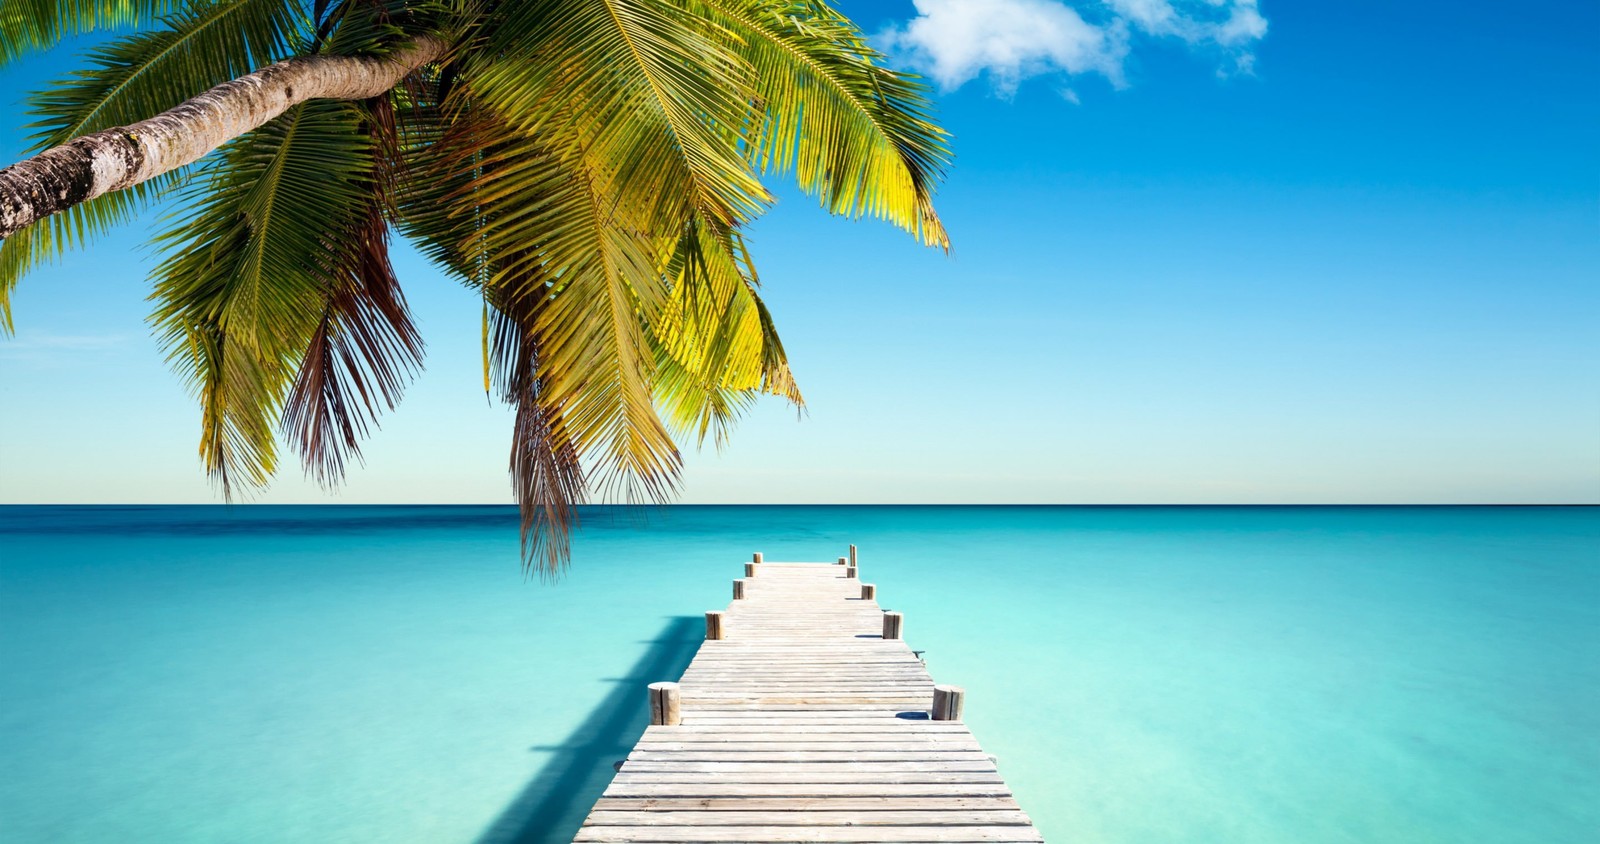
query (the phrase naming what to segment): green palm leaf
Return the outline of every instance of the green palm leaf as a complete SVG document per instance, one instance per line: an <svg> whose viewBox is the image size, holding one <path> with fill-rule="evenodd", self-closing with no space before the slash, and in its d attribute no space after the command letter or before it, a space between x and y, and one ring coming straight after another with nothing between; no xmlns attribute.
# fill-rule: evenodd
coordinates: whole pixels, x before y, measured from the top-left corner
<svg viewBox="0 0 1600 844"><path fill-rule="evenodd" d="M388 237L400 144L392 100L380 97L357 106L372 144L364 164L368 171L356 182L367 191L365 215L330 221L324 236L332 262L324 268L326 288L322 318L307 347L284 408L283 428L291 445L300 453L306 472L327 488L342 482L349 458L360 459L359 443L376 423L380 410L395 408L406 385L421 367L423 346L388 255Z"/></svg>
<svg viewBox="0 0 1600 844"><path fill-rule="evenodd" d="M440 102L441 79L455 76L448 67L443 73L422 73L397 110L397 141L402 161L397 188L398 228L426 256L464 283L481 287L487 282L487 268L469 261L467 250L477 238L486 210L474 199L484 149L504 127L480 106L465 96L453 96L448 107ZM478 248L475 259L487 261L494 257Z"/></svg>
<svg viewBox="0 0 1600 844"><path fill-rule="evenodd" d="M8 0L0 9L0 66L6 65L31 52L51 48L67 37L93 31L137 26L157 19L171 12L179 3L174 0Z"/></svg>
<svg viewBox="0 0 1600 844"><path fill-rule="evenodd" d="M780 395L799 407L804 403L775 332L756 291L758 285L742 238L734 231L697 221L683 236L666 272L673 281L671 298L651 329L657 345L656 399L677 429L704 442L709 435L717 447L724 445L736 419L760 394Z"/></svg>
<svg viewBox="0 0 1600 844"><path fill-rule="evenodd" d="M162 29L132 34L89 51L88 66L29 98L28 110L36 118L25 127L33 130L31 148L37 151L57 146L83 135L135 122L169 109L200 92L251 70L257 62L274 60L288 53L288 39L296 22L291 7L279 0L235 0L202 5L161 20ZM98 234L135 216L143 206L183 182L187 169L161 175L126 191L102 195L0 241L0 326L11 331L10 293L23 274L37 264L47 262L68 249L85 247ZM109 3L106 14L137 5ZM169 4L160 3L149 8L164 10Z"/></svg>
<svg viewBox="0 0 1600 844"><path fill-rule="evenodd" d="M505 399L519 407L519 430L545 443L532 451L520 440L514 447L514 486L524 489L532 471L562 452L579 456L603 493L627 500L659 499L673 489L679 465L678 451L652 405L654 354L646 325L663 306L668 292L659 265L664 243L637 227L638 215L598 191L604 180L551 154L537 137L501 124L483 110L463 120L422 159L429 169L413 168L421 186L413 186L402 209L408 230L422 235L459 275L482 288L498 317L512 314L521 345L509 343L504 325L495 323L495 377ZM529 536L533 547L556 547L558 536ZM556 522L542 518L532 525L543 530Z"/></svg>
<svg viewBox="0 0 1600 844"><path fill-rule="evenodd" d="M731 50L726 33L675 4L649 0L542 0L518 4L489 39L482 58L469 67L473 90L491 108L518 129L545 136L547 148L567 159L583 158L600 191L675 232L693 207L710 218L730 224L754 218L771 199L738 151L739 131L747 121L751 80L748 66Z"/></svg>
<svg viewBox="0 0 1600 844"><path fill-rule="evenodd" d="M201 453L208 472L230 493L241 481L246 488L264 486L276 468L274 428L304 354L319 330L327 329L329 295L350 281L338 272L347 265L335 235L360 230L372 211L371 143L357 128L364 115L352 103L312 100L222 149L221 160L186 190L189 208L159 240L169 255L157 271L155 325L177 370L191 381L203 407Z"/></svg>
<svg viewBox="0 0 1600 844"><path fill-rule="evenodd" d="M829 212L854 217L873 215L899 225L927 244L948 248L948 238L932 204L933 189L951 159L946 133L931 119L927 88L915 77L888 70L854 24L820 0L688 0L690 8L724 25L735 34L740 54L755 70L755 94L762 110L745 151L764 171L793 172L803 190L817 195Z"/></svg>
<svg viewBox="0 0 1600 844"><path fill-rule="evenodd" d="M618 223L614 201L597 190L600 179L529 147L512 146L484 157L477 202L507 209L488 215L468 257L478 248L497 257L489 286L491 297L546 294L533 328L539 351L537 372L544 403L559 409L579 453L592 461L604 492L630 501L660 499L673 489L679 465L677 450L651 403L652 358L645 326L664 304L666 289L657 265L658 246L648 234Z"/></svg>

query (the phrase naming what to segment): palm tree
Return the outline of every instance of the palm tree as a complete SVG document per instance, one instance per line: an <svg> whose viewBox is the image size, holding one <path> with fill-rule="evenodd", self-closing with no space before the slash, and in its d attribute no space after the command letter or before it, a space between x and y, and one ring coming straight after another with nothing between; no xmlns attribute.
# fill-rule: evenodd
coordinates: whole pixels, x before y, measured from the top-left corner
<svg viewBox="0 0 1600 844"><path fill-rule="evenodd" d="M202 405L201 459L226 496L264 486L277 469L279 432L314 479L336 486L382 409L393 409L424 351L387 254L394 231L483 298L484 386L516 409L510 463L527 567L554 574L566 563L574 504L595 493L622 500L659 500L674 491L681 463L674 437L721 442L738 414L762 393L802 404L741 232L773 202L760 176L789 173L832 214L885 218L930 246L949 247L930 198L950 156L919 79L887 69L853 23L818 0L10 0L0 14L0 65L84 31L132 28L89 52L85 68L30 99L36 155L0 173L0 318L11 331L9 292L28 269L162 199L178 207L156 238L166 256L154 272L154 330Z"/></svg>

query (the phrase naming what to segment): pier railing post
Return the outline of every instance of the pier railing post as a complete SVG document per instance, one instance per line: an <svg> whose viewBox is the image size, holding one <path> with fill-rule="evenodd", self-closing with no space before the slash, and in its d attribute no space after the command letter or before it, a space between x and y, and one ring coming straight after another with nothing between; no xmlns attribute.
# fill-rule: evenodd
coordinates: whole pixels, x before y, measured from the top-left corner
<svg viewBox="0 0 1600 844"><path fill-rule="evenodd" d="M709 640L721 640L725 638L724 633L724 613L721 611L709 611L705 613L706 629L705 639Z"/></svg>
<svg viewBox="0 0 1600 844"><path fill-rule="evenodd" d="M846 567L846 579L856 579L858 575L858 569L853 565L851 565Z"/></svg>
<svg viewBox="0 0 1600 844"><path fill-rule="evenodd" d="M851 566L857 566L857 546L851 543L848 548L848 564Z"/></svg>
<svg viewBox="0 0 1600 844"><path fill-rule="evenodd" d="M655 726L672 726L681 724L681 696L678 682L659 682L650 684L648 688L651 717L651 724Z"/></svg>
<svg viewBox="0 0 1600 844"><path fill-rule="evenodd" d="M903 621L903 614L899 612L884 612L882 638L886 640L901 640Z"/></svg>
<svg viewBox="0 0 1600 844"><path fill-rule="evenodd" d="M934 689L932 712L932 720L943 721L961 721L964 705L964 687L950 685L936 685Z"/></svg>
<svg viewBox="0 0 1600 844"><path fill-rule="evenodd" d="M746 598L746 581L742 579L736 579L732 581L732 596L734 600L741 600Z"/></svg>
<svg viewBox="0 0 1600 844"><path fill-rule="evenodd" d="M843 556L837 557L837 565L847 565L848 563L847 558Z"/></svg>
<svg viewBox="0 0 1600 844"><path fill-rule="evenodd" d="M755 577L758 567L758 563L745 563L745 577L748 578Z"/></svg>
<svg viewBox="0 0 1600 844"><path fill-rule="evenodd" d="M764 556L762 552L754 552L752 556L752 563L759 564L764 562Z"/></svg>
<svg viewBox="0 0 1600 844"><path fill-rule="evenodd" d="M876 594L876 588L875 584L861 583L861 599L866 600L875 600Z"/></svg>

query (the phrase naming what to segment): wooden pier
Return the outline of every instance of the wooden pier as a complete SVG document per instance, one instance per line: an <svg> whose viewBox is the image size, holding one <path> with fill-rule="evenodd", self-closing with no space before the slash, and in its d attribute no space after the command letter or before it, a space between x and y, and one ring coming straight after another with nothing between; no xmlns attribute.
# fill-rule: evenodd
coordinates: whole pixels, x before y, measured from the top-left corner
<svg viewBox="0 0 1600 844"><path fill-rule="evenodd" d="M924 665L901 638L903 619L878 607L875 585L860 582L854 547L836 563L763 562L759 553L734 586L729 609L707 613L707 639L678 683L654 683L648 692L653 721L594 807L575 841L584 842L1036 842L1043 841L1001 778L994 763L960 719L964 695L959 687L935 686Z"/></svg>

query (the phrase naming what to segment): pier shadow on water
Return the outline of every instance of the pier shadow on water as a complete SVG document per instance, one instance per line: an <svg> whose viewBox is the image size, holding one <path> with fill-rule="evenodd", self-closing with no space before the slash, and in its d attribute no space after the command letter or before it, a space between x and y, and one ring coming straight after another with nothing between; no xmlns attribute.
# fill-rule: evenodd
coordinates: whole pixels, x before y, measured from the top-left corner
<svg viewBox="0 0 1600 844"><path fill-rule="evenodd" d="M694 616L672 617L649 643L646 651L624 676L614 680L613 689L596 706L582 724L559 746L537 750L554 750L552 757L479 837L476 844L568 844L576 834L588 812L614 776L613 763L625 758L648 723L646 686L653 682L678 680L704 638L703 619Z"/></svg>

